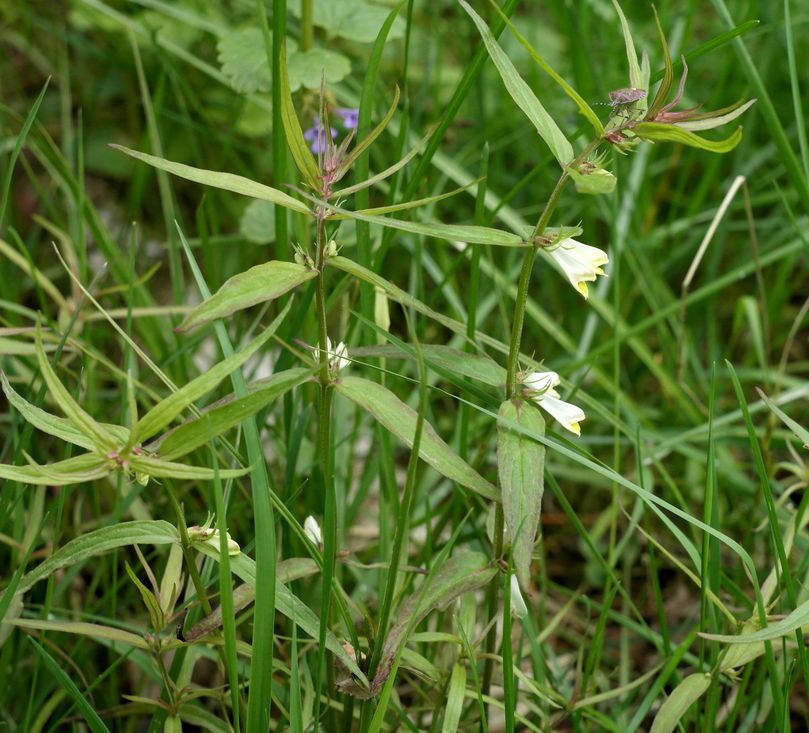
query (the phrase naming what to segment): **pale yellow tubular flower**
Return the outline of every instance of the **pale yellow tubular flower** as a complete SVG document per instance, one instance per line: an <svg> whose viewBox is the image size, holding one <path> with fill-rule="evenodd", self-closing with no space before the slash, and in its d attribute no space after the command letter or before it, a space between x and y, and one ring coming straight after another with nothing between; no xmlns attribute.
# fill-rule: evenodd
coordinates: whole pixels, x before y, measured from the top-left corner
<svg viewBox="0 0 809 733"><path fill-rule="evenodd" d="M534 371L523 377L522 384L530 390L529 398L533 400L559 422L564 428L578 436L581 434L580 423L587 417L580 407L561 400L558 393L554 388L560 384L559 374L552 372L544 372Z"/></svg>
<svg viewBox="0 0 809 733"><path fill-rule="evenodd" d="M572 285L587 299L589 295L587 283L594 282L599 275L605 275L601 266L607 264L609 260L607 253L598 248L587 245L570 238L563 241L553 248L548 250L549 255L557 262Z"/></svg>

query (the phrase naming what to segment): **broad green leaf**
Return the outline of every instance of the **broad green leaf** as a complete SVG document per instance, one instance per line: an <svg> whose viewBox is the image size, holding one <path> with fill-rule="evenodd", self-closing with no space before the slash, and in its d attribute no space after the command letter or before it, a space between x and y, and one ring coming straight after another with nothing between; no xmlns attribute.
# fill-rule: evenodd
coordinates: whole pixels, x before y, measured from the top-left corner
<svg viewBox="0 0 809 733"><path fill-rule="evenodd" d="M116 447L110 434L103 429L76 401L55 374L42 347L41 330L37 323L36 335L37 361L42 375L51 396L74 426L92 441L94 447L99 450L110 450Z"/></svg>
<svg viewBox="0 0 809 733"><path fill-rule="evenodd" d="M4 624L21 628L25 630L75 634L99 641L104 640L122 644L134 648L148 650L150 646L146 639L141 635L113 627L91 623L54 620L21 618L22 619L4 620Z"/></svg>
<svg viewBox="0 0 809 733"><path fill-rule="evenodd" d="M293 211L306 214L311 213L306 205L283 192L241 176L230 173L206 170L171 161L127 148L123 146L112 144L111 147L143 162L182 178L195 182L258 199L269 201L274 204L283 206Z"/></svg>
<svg viewBox="0 0 809 733"><path fill-rule="evenodd" d="M241 217L239 227L240 231L249 242L257 244L265 244L275 241L275 227L274 206L268 202L259 200L254 200L246 207Z"/></svg>
<svg viewBox="0 0 809 733"><path fill-rule="evenodd" d="M672 692L659 709L649 733L670 733L676 729L680 721L694 702L701 697L710 686L712 679L709 674L701 673L694 673L684 678Z"/></svg>
<svg viewBox="0 0 809 733"><path fill-rule="evenodd" d="M0 464L0 478L31 485L60 486L91 481L104 477L111 472L112 466L103 456L92 453L88 453L51 464L41 465L15 466L7 464Z"/></svg>
<svg viewBox="0 0 809 733"><path fill-rule="evenodd" d="M643 122L632 127L632 132L642 139L657 142L673 142L717 153L725 153L736 147L742 138L742 128L738 127L729 137L723 140L715 141L708 140L676 125L653 122Z"/></svg>
<svg viewBox="0 0 809 733"><path fill-rule="evenodd" d="M285 47L281 53L279 61L280 65L280 82L281 118L287 143L297 168L309 186L318 191L322 188L321 176L316 162L303 134L292 97Z"/></svg>
<svg viewBox="0 0 809 733"><path fill-rule="evenodd" d="M351 64L349 59L342 54L335 51L322 48L312 48L305 52L300 51L290 54L288 61L288 70L291 90L296 91L300 86L312 89L320 89L322 77L325 77L326 85L333 85L343 80L351 72Z"/></svg>
<svg viewBox="0 0 809 733"><path fill-rule="evenodd" d="M146 607L148 612L152 629L156 632L161 632L165 626L165 619L161 608L154 593L143 584L132 569L128 562L125 562L125 570L130 579L137 588Z"/></svg>
<svg viewBox="0 0 809 733"><path fill-rule="evenodd" d="M335 386L338 392L371 414L388 430L412 447L418 414L384 386L359 377L345 376L338 380ZM488 499L499 500L497 489L457 455L438 435L430 423L425 421L421 438L419 454L423 460L444 476L478 493Z"/></svg>
<svg viewBox="0 0 809 733"><path fill-rule="evenodd" d="M467 353L446 345L422 345L421 349L426 363L457 374L472 379L497 387L504 387L506 382L506 370L487 356ZM384 345L356 348L351 350L351 356L360 360L366 357L393 359L413 359L412 355L403 351L395 345Z"/></svg>
<svg viewBox="0 0 809 733"><path fill-rule="evenodd" d="M303 368L294 368L280 373L251 386L248 394L241 398L220 402L210 408L199 417L184 423L150 445L148 449L158 451L161 459L171 461L207 443L212 436L217 436L236 425L305 380L311 374L311 370Z"/></svg>
<svg viewBox="0 0 809 733"><path fill-rule="evenodd" d="M445 563L431 579L427 589L419 588L401 605L387 636L377 672L371 684L371 693L376 694L387 679L395 659L407 640L406 635L408 629L413 629L434 610L447 608L454 600L463 594L486 586L499 571L483 553L463 551L457 553Z"/></svg>
<svg viewBox="0 0 809 733"><path fill-rule="evenodd" d="M516 104L528 117L559 163L564 168L572 161L575 156L572 146L526 82L521 77L511 61L500 46L483 19L463 0L458 0L475 24L508 92Z"/></svg>
<svg viewBox="0 0 809 733"><path fill-rule="evenodd" d="M387 17L389 10L382 5L359 0L314 0L313 21L315 25L324 29L329 36L338 36L347 40L363 43L373 43ZM389 34L390 39L403 37L405 24L397 17ZM300 18L300 0L288 0L288 9Z"/></svg>
<svg viewBox="0 0 809 733"><path fill-rule="evenodd" d="M762 390L757 389L759 395L768 407L793 433L803 443L803 447L809 448L809 431L781 410L773 401L768 398Z"/></svg>
<svg viewBox="0 0 809 733"><path fill-rule="evenodd" d="M232 372L240 367L272 337L288 312L291 304L291 300L269 327L253 340L241 351L226 358L169 396L162 400L141 418L138 424L138 432L141 440L146 440L165 428L182 412L196 400L213 389Z"/></svg>
<svg viewBox="0 0 809 733"><path fill-rule="evenodd" d="M446 705L444 711L444 719L442 725L442 733L457 733L458 727L465 700L467 674L464 662L461 661L454 664L448 687Z"/></svg>
<svg viewBox="0 0 809 733"><path fill-rule="evenodd" d="M145 520L124 522L92 531L75 538L59 549L45 561L24 576L18 588L18 593L25 593L37 582L48 577L57 570L80 563L88 559L121 547L137 544L154 545L179 543L179 533L173 525L161 520Z"/></svg>
<svg viewBox="0 0 809 733"><path fill-rule="evenodd" d="M31 404L15 391L8 381L5 373L0 372L0 380L4 392L9 402L27 422L43 432L75 445L91 450L95 448L93 441L84 433L76 428L70 420L53 415ZM100 427L114 437L117 445L125 445L129 437L129 431L124 427L99 422Z"/></svg>
<svg viewBox="0 0 809 733"><path fill-rule="evenodd" d="M319 620L310 608L296 597L284 584L276 579L275 599L277 611L295 623L311 637L316 639L319 635ZM357 665L356 660L343 649L342 645L331 631L327 631L326 640L326 646L355 676L366 683L367 679ZM256 565L253 559L243 553L230 559L232 573L255 588L256 582ZM194 546L196 550L219 562L219 550L205 543Z"/></svg>
<svg viewBox="0 0 809 733"><path fill-rule="evenodd" d="M544 492L545 447L527 436L498 421L498 439L497 448L498 472L504 515L506 537L511 546L515 572L522 588L527 591L530 587L530 569L536 537L540 522L542 497ZM545 435L545 421L537 408L531 403L521 400L505 400L498 409L500 417L538 435Z"/></svg>
<svg viewBox="0 0 809 733"><path fill-rule="evenodd" d="M317 271L293 262L271 261L255 266L228 279L217 292L194 309L178 327L177 331L186 331L208 322L229 316L235 312L259 303L275 299L303 283L316 277Z"/></svg>

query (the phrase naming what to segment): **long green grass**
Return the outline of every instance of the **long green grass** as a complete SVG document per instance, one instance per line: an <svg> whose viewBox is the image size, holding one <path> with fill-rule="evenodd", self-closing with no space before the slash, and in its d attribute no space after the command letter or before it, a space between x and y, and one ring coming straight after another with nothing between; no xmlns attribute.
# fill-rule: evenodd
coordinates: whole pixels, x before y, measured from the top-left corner
<svg viewBox="0 0 809 733"><path fill-rule="evenodd" d="M614 3L346 0L208 3L197 0L74 0L66 4L0 2L0 568L0 723L13 731L363 731L800 731L809 728L809 491L809 267L809 162L805 110L808 3L728 0L660 2L623 4L627 36ZM630 46L649 55L650 109L659 83L674 96L686 61L689 76L678 108L708 112L756 98L742 116L703 134L720 153L649 123L636 145L602 137L641 108L609 99L641 84L644 67L627 65ZM610 255L585 301L543 250L559 226ZM360 150L342 181L323 186L324 160L311 157L303 133L325 114L342 142L351 133L341 110L359 108L348 156ZM558 372L559 396L586 412L579 438L533 404L545 396L525 389L531 371ZM567 185L566 144L579 157L595 135L593 162L617 178L615 191L588 196ZM346 343L347 367L334 355Z"/></svg>

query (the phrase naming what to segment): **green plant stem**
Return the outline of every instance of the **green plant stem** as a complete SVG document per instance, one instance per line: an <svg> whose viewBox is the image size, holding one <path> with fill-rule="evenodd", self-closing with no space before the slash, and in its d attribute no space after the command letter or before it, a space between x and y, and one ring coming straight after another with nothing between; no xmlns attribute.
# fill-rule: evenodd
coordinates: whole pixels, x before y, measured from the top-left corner
<svg viewBox="0 0 809 733"><path fill-rule="evenodd" d="M497 625L493 620L496 616L499 593L499 576L495 576L487 589L487 618L492 624L488 632L484 648L486 655L482 679L482 687L484 699L490 692L494 663L493 657L496 645ZM502 503L497 503L495 509L494 534L494 560L498 561L502 556L504 547L504 513Z"/></svg>
<svg viewBox="0 0 809 733"><path fill-rule="evenodd" d="M313 14L313 0L301 0L301 24L300 47L301 51L305 52L312 48L314 35Z"/></svg>

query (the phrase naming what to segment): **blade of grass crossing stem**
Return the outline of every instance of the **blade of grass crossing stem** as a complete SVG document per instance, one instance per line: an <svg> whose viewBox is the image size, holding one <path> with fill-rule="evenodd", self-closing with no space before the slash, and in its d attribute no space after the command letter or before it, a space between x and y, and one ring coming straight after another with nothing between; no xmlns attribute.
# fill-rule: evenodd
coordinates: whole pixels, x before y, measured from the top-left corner
<svg viewBox="0 0 809 733"><path fill-rule="evenodd" d="M155 169L168 242L169 254L169 265L173 299L175 303L184 303L185 288L181 258L177 239L172 224L177 218L173 200L169 175L163 170ZM146 78L139 50L131 27L127 34L134 59L150 144L155 155L163 159L164 155L150 90Z"/></svg>
<svg viewBox="0 0 809 733"><path fill-rule="evenodd" d="M69 694L93 733L110 733L109 729L104 723L89 701L83 695L76 685L51 655L47 652L45 648L32 638L28 636L28 641L32 644L50 672L54 676L61 687Z"/></svg>
<svg viewBox="0 0 809 733"><path fill-rule="evenodd" d="M504 698L505 728L506 733L514 733L515 727L516 694L513 664L512 629L511 599L512 589L510 578L513 568L510 556L508 573L503 574L504 588L503 592L502 627L502 667Z"/></svg>
<svg viewBox="0 0 809 733"><path fill-rule="evenodd" d="M798 606L798 598L795 582L784 547L775 502L761 449L739 379L731 363L726 361L744 420L767 510L771 538L780 566L791 611ZM809 687L809 666L802 632L799 628L795 633L798 647L798 654L805 684Z"/></svg>
<svg viewBox="0 0 809 733"><path fill-rule="evenodd" d="M0 194L2 198L2 204L0 204L0 233L5 229L5 217L8 206L11 184L16 162L24 145L28 134L34 122L50 82L50 76L46 81L40 93L31 108L17 137L8 162L2 184L2 190Z"/></svg>
<svg viewBox="0 0 809 733"><path fill-rule="evenodd" d="M222 612L227 680L230 688L232 710L233 728L236 733L240 732L240 710L239 687L236 644L235 616L233 594L233 587L230 568L230 559L227 543L227 519L225 502L214 440L210 439L211 460L214 471L214 491L220 554L219 571L220 605Z"/></svg>
<svg viewBox="0 0 809 733"><path fill-rule="evenodd" d="M275 553L275 530L269 480L255 417L244 420L243 426L249 462L252 467L250 472L254 512L256 571L257 576L248 700L246 730L250 733L265 733L269 726L269 710L273 657L273 632L275 613L276 560ZM194 258L190 247L181 229L177 224L179 236L198 287L204 298L209 298L211 293ZM215 329L222 352L227 357L235 353L223 323L215 322ZM244 379L239 369L230 375L236 397L244 397L247 393Z"/></svg>
<svg viewBox="0 0 809 733"><path fill-rule="evenodd" d="M703 537L700 594L700 629L705 630L718 628L715 606L709 601L708 592L720 593L719 555L720 549L718 539L704 532ZM719 530L718 500L715 455L714 410L716 394L716 364L712 364L708 409L708 428L707 463L703 522ZM707 648L705 641L700 639L700 662L703 669L713 666L719 648L714 644ZM718 703L719 685L712 685L712 692L705 707L705 722L715 720L711 710L712 706ZM696 725L699 729L701 711L698 707ZM705 658L710 653L710 660Z"/></svg>

